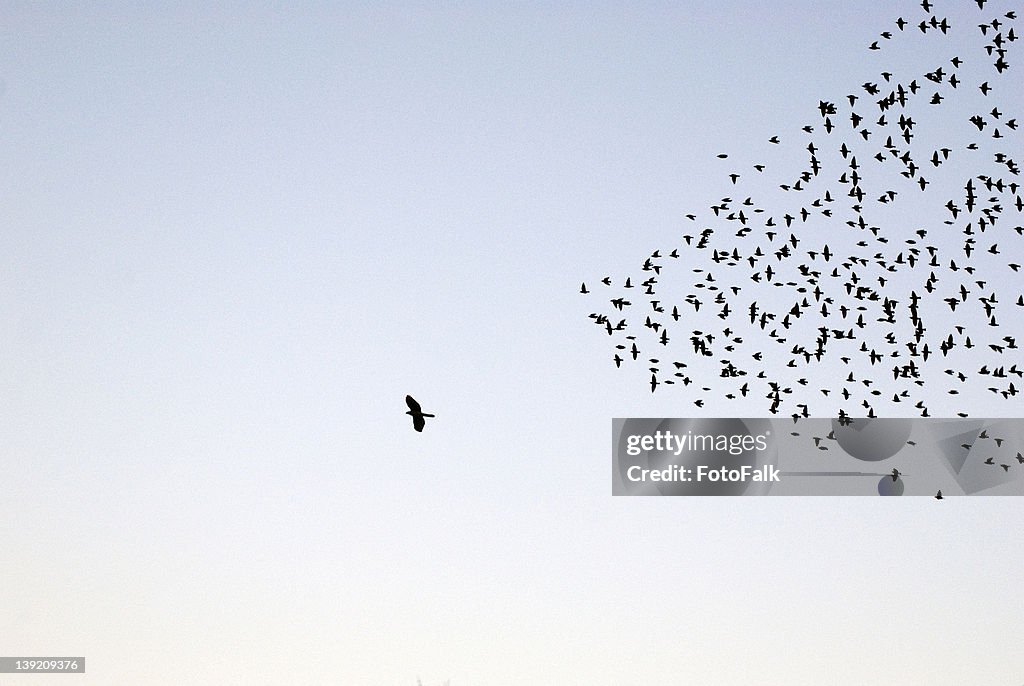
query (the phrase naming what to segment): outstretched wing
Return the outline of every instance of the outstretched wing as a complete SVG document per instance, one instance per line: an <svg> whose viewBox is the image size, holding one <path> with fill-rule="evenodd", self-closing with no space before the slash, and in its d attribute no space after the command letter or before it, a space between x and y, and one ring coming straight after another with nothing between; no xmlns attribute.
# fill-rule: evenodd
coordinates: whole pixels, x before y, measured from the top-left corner
<svg viewBox="0 0 1024 686"><path fill-rule="evenodd" d="M413 415L413 421L414 429L418 432L422 432L425 425L425 420L422 414L417 413Z"/></svg>
<svg viewBox="0 0 1024 686"><path fill-rule="evenodd" d="M406 395L406 402L408 406L413 413L419 414L421 411L421 405L410 395Z"/></svg>

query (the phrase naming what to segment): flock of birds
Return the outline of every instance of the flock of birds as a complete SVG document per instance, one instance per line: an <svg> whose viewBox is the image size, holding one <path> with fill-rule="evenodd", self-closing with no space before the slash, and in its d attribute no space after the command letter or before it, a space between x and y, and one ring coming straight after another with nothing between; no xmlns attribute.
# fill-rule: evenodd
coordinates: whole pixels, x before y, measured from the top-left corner
<svg viewBox="0 0 1024 686"><path fill-rule="evenodd" d="M595 306L588 319L612 342L611 362L618 368L647 368L640 376L652 391L678 385L698 408L711 396L730 400L764 397L769 413L808 417L810 413L875 417L877 410L899 408L924 417L942 396L932 387L942 379L946 397L969 392L979 380L996 398L1015 399L1024 371L1012 326L1024 316L1024 289L1021 278L1022 200L1016 114L1003 108L1020 102L1024 86L1008 78L1016 12L987 10L987 0L975 0L980 19L971 27L935 13L933 3L923 0L921 19L899 18L868 47L872 52L897 45L898 39L923 41L940 55L925 71L900 76L885 70L836 102L820 100L813 120L787 136L772 136L764 149L780 151L790 143L805 162L795 171L778 170L764 161L730 170L722 182L730 193L710 205L706 217L687 214L688 227L679 244L651 252L635 274L614 280L607 276L579 289ZM719 164L736 164L723 152Z"/></svg>

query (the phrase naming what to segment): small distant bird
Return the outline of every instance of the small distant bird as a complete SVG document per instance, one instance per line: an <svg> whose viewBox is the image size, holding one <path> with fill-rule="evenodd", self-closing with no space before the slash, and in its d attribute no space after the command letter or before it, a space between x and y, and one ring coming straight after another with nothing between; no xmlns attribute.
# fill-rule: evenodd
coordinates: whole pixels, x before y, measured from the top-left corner
<svg viewBox="0 0 1024 686"><path fill-rule="evenodd" d="M933 497L936 499L943 499L943 498L941 490L938 490L935 496Z"/></svg>
<svg viewBox="0 0 1024 686"><path fill-rule="evenodd" d="M896 467L892 471L892 478L893 482L897 481L900 475L900 473Z"/></svg>
<svg viewBox="0 0 1024 686"><path fill-rule="evenodd" d="M423 413L420 404L410 395L406 395L406 403L410 409L405 413L412 416L414 429L418 432L422 432L425 425L425 418L428 417L434 418L434 414Z"/></svg>

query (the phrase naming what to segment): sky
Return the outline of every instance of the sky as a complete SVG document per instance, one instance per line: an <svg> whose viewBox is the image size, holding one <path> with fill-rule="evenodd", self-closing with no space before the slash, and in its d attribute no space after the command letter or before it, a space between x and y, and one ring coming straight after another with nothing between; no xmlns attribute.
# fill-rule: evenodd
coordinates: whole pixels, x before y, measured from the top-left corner
<svg viewBox="0 0 1024 686"><path fill-rule="evenodd" d="M612 498L610 421L615 417L764 416L764 405L693 404L682 394L651 394L642 375L617 372L578 292L580 282L634 272L651 250L678 245L687 213L717 201L729 184L714 155L757 156L773 133L798 131L823 99L840 100L888 63L865 48L899 16L924 16L917 3L781 3L222 3L0 3L0 343L0 454L4 485L0 506L0 655L86 656L86 675L3 677L3 684L350 684L354 686L564 684L999 684L1024 684L1022 554L1013 526L1023 511L1015 498ZM936 2L955 25L971 26L1015 5ZM982 391L955 401L997 417L1017 413ZM422 434L412 430L403 399L410 393L435 415ZM917 53L910 49L891 58L910 69ZM1003 95L1002 107L1020 112L1021 96Z"/></svg>

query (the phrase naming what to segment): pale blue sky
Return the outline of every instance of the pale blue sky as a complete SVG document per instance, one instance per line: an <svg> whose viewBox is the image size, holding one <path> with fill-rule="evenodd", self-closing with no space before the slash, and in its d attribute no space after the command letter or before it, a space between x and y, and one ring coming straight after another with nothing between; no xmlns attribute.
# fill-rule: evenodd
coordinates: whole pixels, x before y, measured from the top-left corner
<svg viewBox="0 0 1024 686"><path fill-rule="evenodd" d="M1024 681L1017 499L652 499L611 497L611 417L695 415L686 397L649 394L642 377L614 372L607 341L588 324L579 281L635 272L650 250L677 245L686 215L728 193L715 153L756 154L773 133L794 132L814 116L818 99L839 100L877 72L885 58L864 49L901 14L920 18L917 3L424 3L79 5L0 3L0 344L0 452L3 468L0 654L87 656L86 676L4 678L5 683L299 683L401 686L452 679L452 686L676 684L1019 684ZM418 435L404 413L407 392L438 416ZM705 416L763 415L764 407L708 404ZM956 21L978 23L975 2L938 3ZM916 52L895 54L909 69Z"/></svg>

